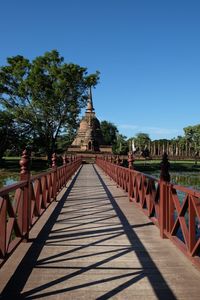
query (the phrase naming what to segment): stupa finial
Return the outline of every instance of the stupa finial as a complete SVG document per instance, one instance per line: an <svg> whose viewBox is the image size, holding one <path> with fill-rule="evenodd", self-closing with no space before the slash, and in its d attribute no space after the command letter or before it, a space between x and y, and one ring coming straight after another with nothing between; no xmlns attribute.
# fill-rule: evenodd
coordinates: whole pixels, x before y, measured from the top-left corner
<svg viewBox="0 0 200 300"><path fill-rule="evenodd" d="M94 110L92 98L92 90L90 85L89 90L88 99L87 106L87 110L85 111L89 112L93 112Z"/></svg>

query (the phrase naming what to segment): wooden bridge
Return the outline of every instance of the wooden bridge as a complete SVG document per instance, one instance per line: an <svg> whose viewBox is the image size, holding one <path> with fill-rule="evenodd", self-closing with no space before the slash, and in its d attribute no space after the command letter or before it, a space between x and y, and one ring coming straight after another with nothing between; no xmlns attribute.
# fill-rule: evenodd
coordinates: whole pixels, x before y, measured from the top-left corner
<svg viewBox="0 0 200 300"><path fill-rule="evenodd" d="M99 158L95 164L81 164L81 159L76 159L70 163L66 163L61 167L57 168L55 162L52 170L39 176L31 177L27 176L26 160L25 152L21 164L21 182L0 190L0 253L2 266L0 270L0 283L1 299L135 299L168 299L199 299L200 295L199 249L200 245L199 231L200 209L200 194L196 191L173 185L163 180L159 180L136 171L124 168ZM181 202L179 192L184 194Z"/></svg>

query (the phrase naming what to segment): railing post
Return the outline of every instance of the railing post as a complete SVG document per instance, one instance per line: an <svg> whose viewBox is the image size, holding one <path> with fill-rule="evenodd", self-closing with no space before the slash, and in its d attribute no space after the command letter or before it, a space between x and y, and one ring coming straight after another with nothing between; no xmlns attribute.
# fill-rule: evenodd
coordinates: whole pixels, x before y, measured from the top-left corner
<svg viewBox="0 0 200 300"><path fill-rule="evenodd" d="M65 153L62 157L63 163L63 165L67 165L67 157Z"/></svg>
<svg viewBox="0 0 200 300"><path fill-rule="evenodd" d="M53 178L53 199L56 200L57 190L57 158L56 153L53 153L52 157L52 161L53 175L54 173Z"/></svg>
<svg viewBox="0 0 200 300"><path fill-rule="evenodd" d="M27 241L29 236L29 231L31 223L31 201L30 179L30 171L29 166L30 162L30 158L28 154L28 151L25 149L22 154L22 156L20 162L19 161L20 167L20 181L27 181L27 183L25 187L24 186L23 201L23 207L22 226L22 231L24 235L24 241Z"/></svg>
<svg viewBox="0 0 200 300"><path fill-rule="evenodd" d="M163 155L162 160L160 165L161 169L160 176L160 197L159 214L160 234L160 235L162 238L166 238L166 235L164 231L167 230L168 226L169 214L169 194L168 183L170 182L170 178L169 169L170 164L168 160L168 156L166 152Z"/></svg>
<svg viewBox="0 0 200 300"><path fill-rule="evenodd" d="M117 155L116 158L115 163L116 161L116 165L120 165L119 155Z"/></svg>
<svg viewBox="0 0 200 300"><path fill-rule="evenodd" d="M62 157L64 169L64 179L66 183L67 180L67 164L68 160L66 155L65 153Z"/></svg>
<svg viewBox="0 0 200 300"><path fill-rule="evenodd" d="M132 185L131 170L135 169L134 168L133 164L134 160L133 152L131 150L128 154L128 164L129 172L128 176L129 178L128 187L128 191L129 201L131 201L132 193Z"/></svg>

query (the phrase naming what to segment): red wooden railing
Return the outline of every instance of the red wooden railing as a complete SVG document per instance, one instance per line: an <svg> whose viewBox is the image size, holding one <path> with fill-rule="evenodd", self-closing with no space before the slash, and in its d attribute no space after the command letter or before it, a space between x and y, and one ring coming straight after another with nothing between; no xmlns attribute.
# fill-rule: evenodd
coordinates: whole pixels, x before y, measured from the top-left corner
<svg viewBox="0 0 200 300"><path fill-rule="evenodd" d="M28 238L29 231L33 225L53 200L55 200L58 193L66 184L71 177L79 168L82 162L81 158L76 158L67 165L65 160L64 166L56 167L55 161L52 169L36 176L30 177L26 169L26 154L24 154L23 158L20 162L21 168L21 179L26 179L0 189L0 265L4 262L9 255L22 240L27 240Z"/></svg>
<svg viewBox="0 0 200 300"><path fill-rule="evenodd" d="M162 238L168 238L186 255L200 268L200 192L183 186L173 184L162 179L158 179L143 173L114 164L109 161L102 158L96 158L96 164L103 169L106 174L116 182L118 186L122 187L128 194L130 201L135 203L160 229L160 234Z"/></svg>

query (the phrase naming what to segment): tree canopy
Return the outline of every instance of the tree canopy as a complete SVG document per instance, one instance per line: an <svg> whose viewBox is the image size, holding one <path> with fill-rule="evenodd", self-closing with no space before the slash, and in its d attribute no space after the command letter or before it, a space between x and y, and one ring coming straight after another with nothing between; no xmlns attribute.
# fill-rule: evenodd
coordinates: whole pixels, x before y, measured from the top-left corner
<svg viewBox="0 0 200 300"><path fill-rule="evenodd" d="M113 122L105 121L105 120L101 122L101 129L103 136L105 144L113 146L112 147L112 149L114 154L127 154L128 150L127 137L119 133L117 126L112 123Z"/></svg>
<svg viewBox="0 0 200 300"><path fill-rule="evenodd" d="M8 112L12 118L13 122L18 125L24 135L27 133L32 141L31 147L38 146L43 147L49 158L55 149L57 138L61 133L68 131L77 126L78 116L81 109L86 103L86 99L87 91L89 86L94 86L98 83L99 77L99 72L88 75L87 68L71 63L65 63L64 60L56 50L50 52L46 52L43 56L36 57L32 62L20 55L7 58L8 64L0 68L0 103L3 111Z"/></svg>
<svg viewBox="0 0 200 300"><path fill-rule="evenodd" d="M146 146L147 148L150 140L151 142L151 140L148 134L146 133L139 132L141 133L137 133L136 136L135 138L134 136L134 140L136 147L139 147L142 151Z"/></svg>
<svg viewBox="0 0 200 300"><path fill-rule="evenodd" d="M100 125L101 125L101 130L103 135L104 141L106 145L114 145L116 143L118 131L117 127L111 122L107 121L103 120L105 121L102 121Z"/></svg>
<svg viewBox="0 0 200 300"><path fill-rule="evenodd" d="M186 140L192 143L196 143L199 147L200 143L200 124L197 124L197 125L185 127L184 129L185 137Z"/></svg>
<svg viewBox="0 0 200 300"><path fill-rule="evenodd" d="M117 139L115 145L113 147L113 152L116 154L127 154L129 149L128 144L127 137L123 135L118 133L117 135Z"/></svg>
<svg viewBox="0 0 200 300"><path fill-rule="evenodd" d="M13 148L18 142L19 138L17 129L14 122L12 118L12 115L5 111L0 111L0 158L2 157L4 153L7 148Z"/></svg>

